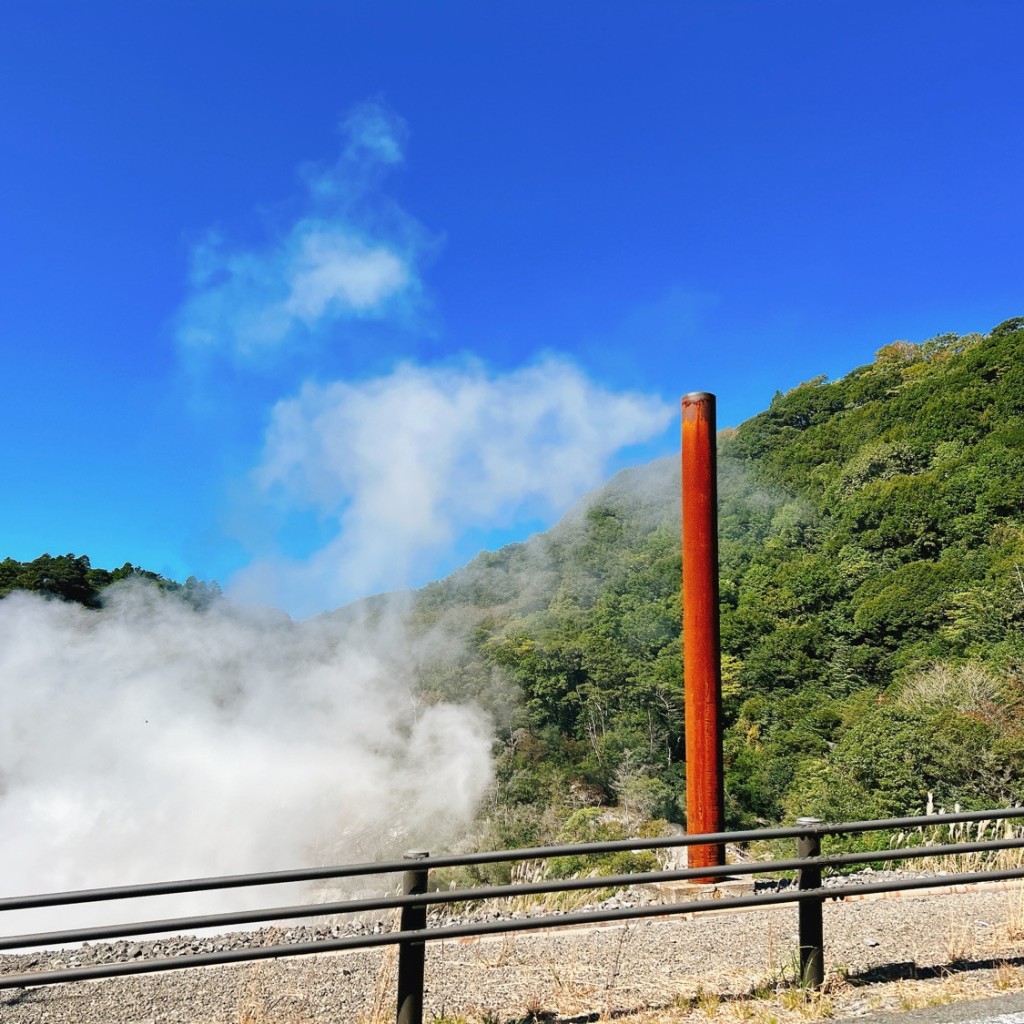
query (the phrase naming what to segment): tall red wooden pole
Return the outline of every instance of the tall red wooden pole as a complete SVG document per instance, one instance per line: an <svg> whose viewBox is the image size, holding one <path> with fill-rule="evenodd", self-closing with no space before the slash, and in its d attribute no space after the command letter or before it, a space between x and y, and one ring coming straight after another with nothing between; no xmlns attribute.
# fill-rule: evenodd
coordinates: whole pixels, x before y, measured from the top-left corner
<svg viewBox="0 0 1024 1024"><path fill-rule="evenodd" d="M683 619L687 832L693 834L720 832L724 829L724 803L721 714L721 673L719 613L715 396L705 392L693 392L682 398L682 519ZM689 867L702 867L725 864L724 847L717 843L689 847Z"/></svg>

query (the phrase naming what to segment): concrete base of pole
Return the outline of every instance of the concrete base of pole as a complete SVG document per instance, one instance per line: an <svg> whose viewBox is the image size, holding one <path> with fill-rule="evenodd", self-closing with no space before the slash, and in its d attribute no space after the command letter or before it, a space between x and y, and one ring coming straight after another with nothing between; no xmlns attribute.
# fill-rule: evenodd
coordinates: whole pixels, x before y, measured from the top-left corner
<svg viewBox="0 0 1024 1024"><path fill-rule="evenodd" d="M686 880L652 883L642 887L667 903L678 903L704 899L726 899L733 897L752 895L755 891L754 879L749 876L728 876L708 882Z"/></svg>
<svg viewBox="0 0 1024 1024"><path fill-rule="evenodd" d="M667 902L683 902L705 898L718 899L727 896L741 896L752 895L756 891L754 875L725 875L706 879L696 878L647 884L643 888ZM668 870L686 869L695 866L690 863L690 847L678 847L665 851L662 858L663 867ZM729 845L725 850L725 864L734 863L748 859L737 847ZM674 834L684 834L681 828L673 827Z"/></svg>

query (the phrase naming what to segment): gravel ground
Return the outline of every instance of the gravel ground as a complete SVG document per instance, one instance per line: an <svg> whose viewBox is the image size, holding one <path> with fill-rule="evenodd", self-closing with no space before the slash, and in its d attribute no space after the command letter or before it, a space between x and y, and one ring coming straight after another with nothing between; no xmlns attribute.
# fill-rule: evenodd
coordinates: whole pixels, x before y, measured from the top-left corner
<svg viewBox="0 0 1024 1024"><path fill-rule="evenodd" d="M531 1010L556 1012L558 1020L596 1020L598 1015L666 1005L708 990L736 996L759 984L792 976L797 943L796 908L789 906L759 911L727 910L728 896L716 912L607 926L435 942L427 945L426 1016L486 1009L500 1022L527 1019ZM77 984L0 991L0 1024L185 1024L312 1024L394 1018L395 953L390 948L83 982ZM936 964L947 972L1021 957L1024 947L1015 937L1021 933L1024 908L1020 890L976 889L968 891L858 898L825 904L826 963L829 970L868 981L875 975L911 977ZM350 925L284 928L207 937L189 937L85 946L71 950L0 956L0 974L261 945L391 927L384 917ZM879 1004L850 997L841 1007L844 1017L866 1012ZM602 905L652 902L652 895L629 890ZM864 877L879 880L889 873L876 872Z"/></svg>

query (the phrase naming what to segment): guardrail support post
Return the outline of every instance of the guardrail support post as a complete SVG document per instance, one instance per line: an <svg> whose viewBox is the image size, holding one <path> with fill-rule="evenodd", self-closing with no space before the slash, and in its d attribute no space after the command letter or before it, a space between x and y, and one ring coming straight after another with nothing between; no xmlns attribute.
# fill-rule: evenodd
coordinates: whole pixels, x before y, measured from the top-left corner
<svg viewBox="0 0 1024 1024"><path fill-rule="evenodd" d="M823 900L820 896L800 900L798 904L799 924L799 952L801 984L809 989L819 990L824 984L824 971ZM797 854L799 858L821 856L820 834L816 831L809 831L797 839ZM821 868L815 865L800 868L798 874L798 889L803 890L819 889L821 885ZM795 822L799 826L815 826L823 824L819 818L801 817Z"/></svg>
<svg viewBox="0 0 1024 1024"><path fill-rule="evenodd" d="M397 1024L422 1024L425 964L425 942L401 942L398 947L399 951L397 989ZM401 907L400 931L420 930L426 927L427 913L426 904L412 904ZM427 891L429 869L415 868L403 872L402 895L421 894ZM428 851L407 851L403 857L410 860L420 860L429 856Z"/></svg>

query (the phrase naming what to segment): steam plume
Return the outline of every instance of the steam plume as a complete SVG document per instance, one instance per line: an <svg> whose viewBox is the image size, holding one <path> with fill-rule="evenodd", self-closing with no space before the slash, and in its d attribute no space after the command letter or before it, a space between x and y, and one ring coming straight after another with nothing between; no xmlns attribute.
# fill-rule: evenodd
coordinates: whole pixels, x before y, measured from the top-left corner
<svg viewBox="0 0 1024 1024"><path fill-rule="evenodd" d="M468 821L489 779L489 725L471 708L417 706L412 685L419 642L406 635L397 612L344 627L329 618L298 624L281 614L236 609L224 601L200 612L151 588L126 586L113 591L108 607L99 612L19 593L0 601L0 877L9 894L286 867L397 853L405 843L434 843Z"/></svg>

